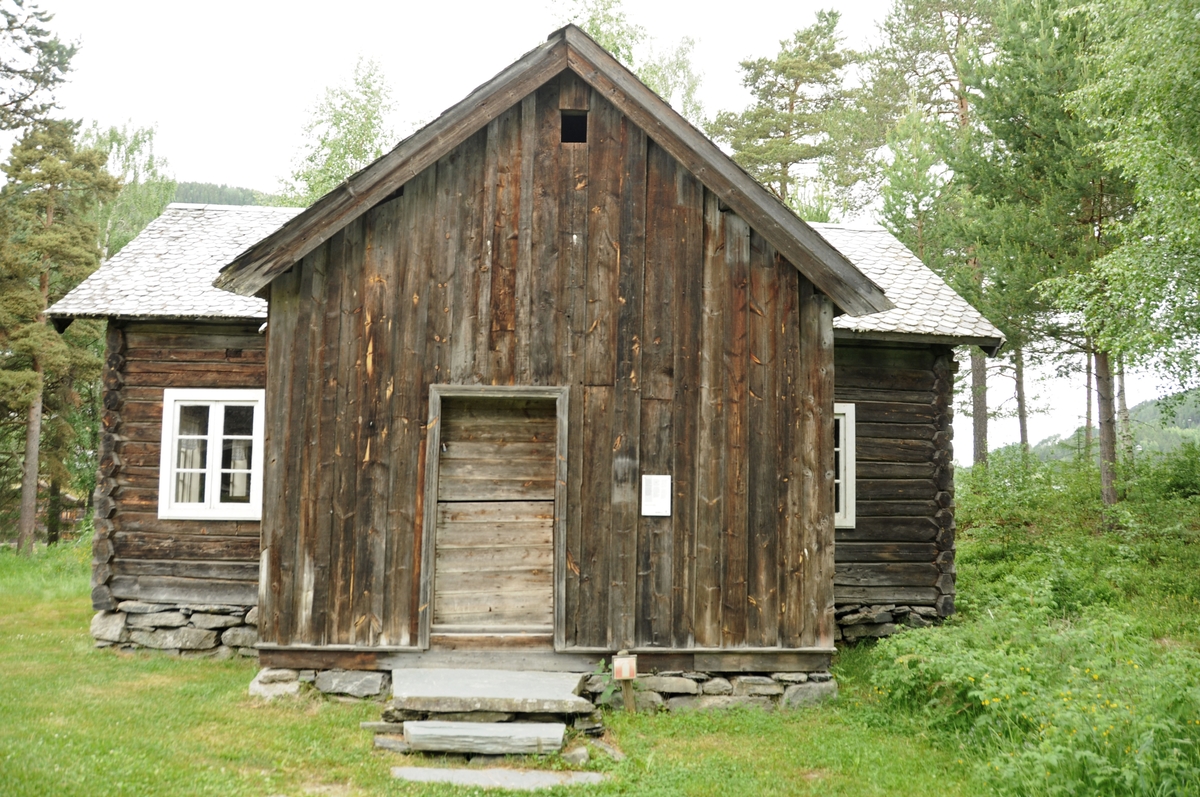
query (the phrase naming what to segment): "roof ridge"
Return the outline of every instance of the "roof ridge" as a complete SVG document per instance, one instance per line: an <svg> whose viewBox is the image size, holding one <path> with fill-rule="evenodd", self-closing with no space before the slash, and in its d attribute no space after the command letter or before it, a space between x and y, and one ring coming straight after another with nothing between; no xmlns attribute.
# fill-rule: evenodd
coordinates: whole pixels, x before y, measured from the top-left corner
<svg viewBox="0 0 1200 797"><path fill-rule="evenodd" d="M172 202L168 204L167 209L191 210L233 211L237 212L287 210L299 212L303 209L291 206L259 205L234 205L210 203L194 203Z"/></svg>

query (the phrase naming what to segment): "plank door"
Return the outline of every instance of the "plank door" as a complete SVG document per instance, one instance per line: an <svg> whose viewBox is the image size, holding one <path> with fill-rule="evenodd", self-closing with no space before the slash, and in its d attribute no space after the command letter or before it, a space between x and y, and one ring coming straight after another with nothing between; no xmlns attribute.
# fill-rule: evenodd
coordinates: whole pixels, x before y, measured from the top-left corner
<svg viewBox="0 0 1200 797"><path fill-rule="evenodd" d="M553 634L553 534L555 514L555 439L557 419L554 401L525 399L444 399L442 403L438 481L432 633Z"/></svg>

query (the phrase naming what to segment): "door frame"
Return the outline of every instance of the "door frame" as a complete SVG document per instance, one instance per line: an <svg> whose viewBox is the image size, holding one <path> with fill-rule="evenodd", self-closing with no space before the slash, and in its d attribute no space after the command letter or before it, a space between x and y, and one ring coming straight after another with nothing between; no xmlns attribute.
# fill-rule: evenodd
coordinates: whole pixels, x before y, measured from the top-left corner
<svg viewBox="0 0 1200 797"><path fill-rule="evenodd" d="M423 498L423 532L421 540L421 562L418 634L418 647L426 651L430 646L434 591L438 484L441 446L441 404L443 398L492 399L531 399L554 400L556 408L556 434L555 449L556 463L553 535L553 637L555 651L565 648L565 601L567 489L567 451L569 419L569 386L500 386L435 384L429 386L427 435L425 453L425 472Z"/></svg>

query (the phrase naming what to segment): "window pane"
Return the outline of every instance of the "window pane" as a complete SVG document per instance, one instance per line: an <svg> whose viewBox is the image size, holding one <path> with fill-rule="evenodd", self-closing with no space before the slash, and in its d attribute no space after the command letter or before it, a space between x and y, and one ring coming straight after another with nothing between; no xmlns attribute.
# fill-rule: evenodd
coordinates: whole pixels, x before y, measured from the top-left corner
<svg viewBox="0 0 1200 797"><path fill-rule="evenodd" d="M207 467L207 440L200 438L185 438L177 441L177 454L175 467L179 469L203 469Z"/></svg>
<svg viewBox="0 0 1200 797"><path fill-rule="evenodd" d="M206 474L202 473L190 472L192 473L180 473L176 474L175 503L205 503Z"/></svg>
<svg viewBox="0 0 1200 797"><path fill-rule="evenodd" d="M843 504L841 486L840 482L835 482L834 492L835 490L835 514L844 514L845 508Z"/></svg>
<svg viewBox="0 0 1200 797"><path fill-rule="evenodd" d="M250 466L252 450L252 440L246 439L230 439L226 438L223 442L222 460L221 469L249 470Z"/></svg>
<svg viewBox="0 0 1200 797"><path fill-rule="evenodd" d="M210 407L206 405L186 405L180 407L179 426L178 435L207 435Z"/></svg>
<svg viewBox="0 0 1200 797"><path fill-rule="evenodd" d="M245 472L221 473L221 480L220 503L250 503L250 472Z"/></svg>
<svg viewBox="0 0 1200 797"><path fill-rule="evenodd" d="M224 427L223 434L228 435L240 435L249 436L253 434L254 406L226 406L224 414Z"/></svg>

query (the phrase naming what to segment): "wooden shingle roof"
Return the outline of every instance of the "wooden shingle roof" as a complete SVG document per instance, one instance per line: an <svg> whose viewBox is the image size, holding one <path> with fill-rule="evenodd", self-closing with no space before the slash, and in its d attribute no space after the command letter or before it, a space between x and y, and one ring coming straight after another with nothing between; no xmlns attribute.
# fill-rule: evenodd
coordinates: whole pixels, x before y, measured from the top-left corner
<svg viewBox="0 0 1200 797"><path fill-rule="evenodd" d="M562 71L571 69L643 130L770 243L843 311L855 316L885 311L893 307L883 290L833 246L798 217L579 28L571 24L561 30L392 150L347 180L269 236L247 249L223 269L214 285L251 297L339 230L405 184L504 111Z"/></svg>

